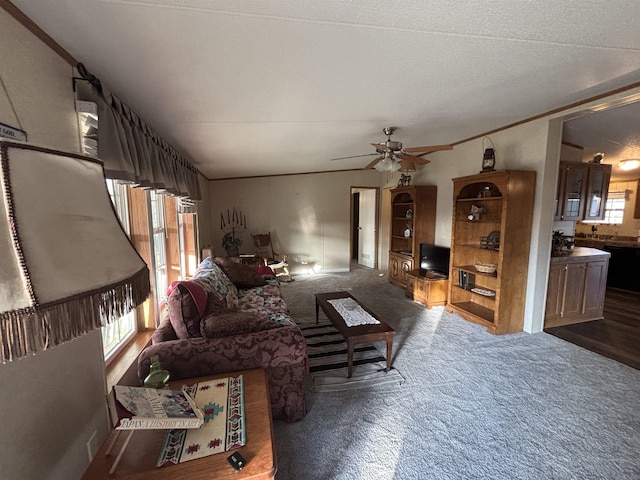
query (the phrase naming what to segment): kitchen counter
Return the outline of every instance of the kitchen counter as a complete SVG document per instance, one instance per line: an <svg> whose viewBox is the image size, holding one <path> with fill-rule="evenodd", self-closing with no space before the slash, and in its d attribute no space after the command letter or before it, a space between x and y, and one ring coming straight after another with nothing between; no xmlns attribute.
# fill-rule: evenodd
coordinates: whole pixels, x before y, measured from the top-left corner
<svg viewBox="0 0 640 480"><path fill-rule="evenodd" d="M545 314L545 328L554 327L576 323L602 319L610 253L599 249L583 247L575 247L572 251L565 255L551 257Z"/></svg>
<svg viewBox="0 0 640 480"><path fill-rule="evenodd" d="M578 237L574 237L575 242L577 246L592 247L597 248L602 247L607 245L618 246L633 247L640 248L640 242L633 240L626 240L618 239L614 237L609 239L589 238Z"/></svg>
<svg viewBox="0 0 640 480"><path fill-rule="evenodd" d="M584 262L607 258L612 255L608 252L594 248L584 247L575 247L574 249L566 254L551 257L551 263L566 263L567 261L576 262L582 261Z"/></svg>
<svg viewBox="0 0 640 480"><path fill-rule="evenodd" d="M583 245L583 247L577 247L573 250L579 248L596 247L605 250L605 253L610 253L610 258L608 270L607 287L621 289L636 292L640 292L640 247L639 242L626 239L622 240L614 238L610 239L584 238L579 237L575 239L576 245ZM591 250L596 250L596 248L587 248Z"/></svg>

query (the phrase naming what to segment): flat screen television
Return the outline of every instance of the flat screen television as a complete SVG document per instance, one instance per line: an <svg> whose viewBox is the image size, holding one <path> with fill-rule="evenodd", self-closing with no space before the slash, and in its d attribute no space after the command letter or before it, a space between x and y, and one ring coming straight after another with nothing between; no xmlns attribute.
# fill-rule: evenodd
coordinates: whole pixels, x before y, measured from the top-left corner
<svg viewBox="0 0 640 480"><path fill-rule="evenodd" d="M448 278L449 272L450 252L450 248L431 244L420 244L420 269L423 269L427 271L443 275Z"/></svg>

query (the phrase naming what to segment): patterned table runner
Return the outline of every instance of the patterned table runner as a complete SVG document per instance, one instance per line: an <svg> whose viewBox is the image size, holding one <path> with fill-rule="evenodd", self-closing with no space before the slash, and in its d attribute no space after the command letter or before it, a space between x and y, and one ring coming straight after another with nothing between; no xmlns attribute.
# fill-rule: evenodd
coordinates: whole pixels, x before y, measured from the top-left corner
<svg viewBox="0 0 640 480"><path fill-rule="evenodd" d="M170 430L167 434L157 463L158 467L168 464L176 464L241 447L246 443L243 376L231 377L199 383L185 388L205 414L205 424L199 429L182 429Z"/></svg>
<svg viewBox="0 0 640 480"><path fill-rule="evenodd" d="M363 309L353 298L341 298L337 299L327 300L336 310L344 320L348 327L370 324L379 324L380 322Z"/></svg>

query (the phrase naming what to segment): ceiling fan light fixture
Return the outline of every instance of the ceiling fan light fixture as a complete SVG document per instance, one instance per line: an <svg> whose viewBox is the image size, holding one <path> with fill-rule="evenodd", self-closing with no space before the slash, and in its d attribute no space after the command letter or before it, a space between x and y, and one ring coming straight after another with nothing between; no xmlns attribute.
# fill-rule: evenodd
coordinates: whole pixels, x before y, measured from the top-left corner
<svg viewBox="0 0 640 480"><path fill-rule="evenodd" d="M640 159L624 159L626 160L621 160L618 165L621 169L626 171L635 169L639 167L640 167Z"/></svg>
<svg viewBox="0 0 640 480"><path fill-rule="evenodd" d="M400 168L400 164L396 161L388 156L386 156L373 167L379 172L395 172Z"/></svg>

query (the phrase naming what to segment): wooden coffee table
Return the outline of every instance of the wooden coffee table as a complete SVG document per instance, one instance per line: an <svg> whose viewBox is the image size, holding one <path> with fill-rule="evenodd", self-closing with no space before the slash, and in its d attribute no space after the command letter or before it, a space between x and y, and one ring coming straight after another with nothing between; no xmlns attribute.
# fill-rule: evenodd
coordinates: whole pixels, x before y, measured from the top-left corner
<svg viewBox="0 0 640 480"><path fill-rule="evenodd" d="M118 452L128 436L126 431L121 432L110 455L105 456L111 436L116 435L115 430L98 451L82 478L87 480L102 479L143 479L166 480L187 479L192 480L213 479L273 479L277 470L273 436L272 420L266 372L262 369L254 369L174 381L169 384L171 388L178 389L183 385L244 374L246 434L246 445L240 448L189 461L176 465L163 466L159 468L155 466L167 430L136 430L123 454L114 474L109 475L109 471ZM240 471L236 471L228 462L226 458L234 452L239 452L246 460L246 466Z"/></svg>
<svg viewBox="0 0 640 480"><path fill-rule="evenodd" d="M392 356L392 348L393 338L395 331L349 293L345 291L316 294L315 297L316 323L318 323L320 308L343 337L347 343L348 349L348 379L352 376L354 348L356 344L369 343L380 341L386 341L386 353L387 371L391 368ZM344 319L328 301L342 298L351 298L359 304L363 309L380 322L379 324L369 324L350 327L346 325Z"/></svg>

